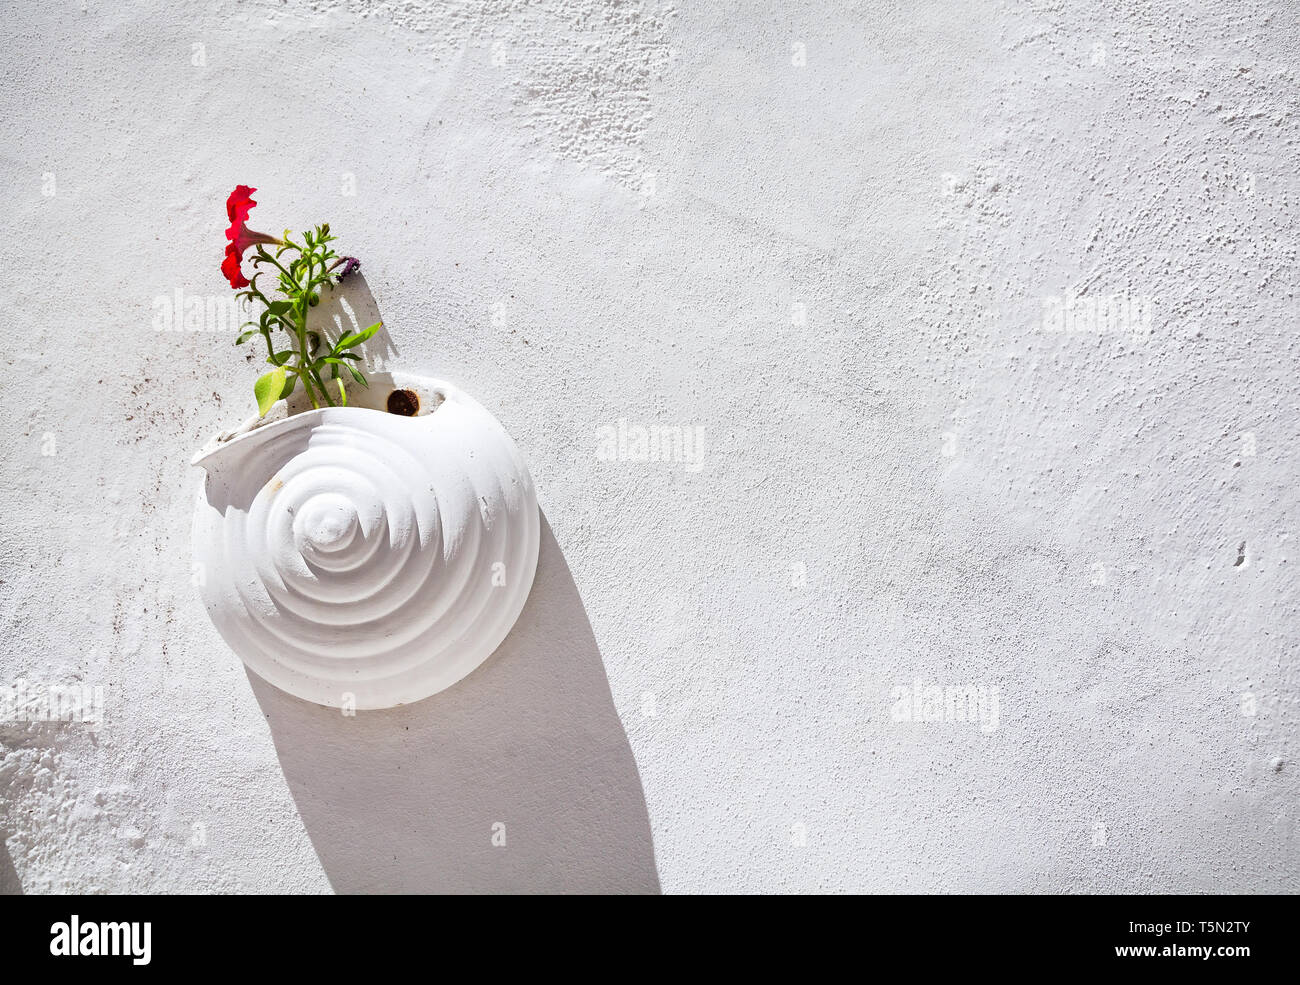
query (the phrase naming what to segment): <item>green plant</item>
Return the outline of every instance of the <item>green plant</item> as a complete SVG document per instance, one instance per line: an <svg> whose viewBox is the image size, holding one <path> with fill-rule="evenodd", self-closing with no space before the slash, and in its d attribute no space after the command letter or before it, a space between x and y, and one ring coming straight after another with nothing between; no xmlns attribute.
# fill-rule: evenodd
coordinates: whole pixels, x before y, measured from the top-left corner
<svg viewBox="0 0 1300 985"><path fill-rule="evenodd" d="M255 203L250 196L255 189L240 185L227 200L231 227L227 230L228 245L222 269L234 288L243 288L237 296L264 306L258 320L244 323L235 344L241 345L260 334L267 348L267 361L273 368L257 379L253 389L261 416L278 400L290 396L301 382L313 408L336 405L326 384L326 376L337 385L340 406L348 403L345 375L361 386L369 385L360 369L361 355L353 351L378 331L382 322L332 340L323 328L308 328L308 313L319 304L322 288L330 287L343 278L360 264L355 258L340 256L328 245L335 240L327 222L303 234L301 244L293 240L287 230L281 239L249 230L244 222ZM270 271L276 273L279 299L270 298L258 285L259 278ZM240 266L246 248L256 247L252 262L256 270L251 279L244 278Z"/></svg>

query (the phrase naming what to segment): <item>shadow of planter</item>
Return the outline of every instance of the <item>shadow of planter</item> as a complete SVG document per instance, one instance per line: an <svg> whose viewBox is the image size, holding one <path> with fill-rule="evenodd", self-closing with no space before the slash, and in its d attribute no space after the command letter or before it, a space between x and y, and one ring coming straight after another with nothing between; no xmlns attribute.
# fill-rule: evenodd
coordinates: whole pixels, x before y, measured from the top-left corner
<svg viewBox="0 0 1300 985"><path fill-rule="evenodd" d="M648 815L635 761L612 700L600 652L575 583L544 515L538 569L528 602L510 635L485 663L452 688L408 707L346 715L287 696L249 671L249 678L268 722L286 780L332 887L340 893L660 892Z"/></svg>

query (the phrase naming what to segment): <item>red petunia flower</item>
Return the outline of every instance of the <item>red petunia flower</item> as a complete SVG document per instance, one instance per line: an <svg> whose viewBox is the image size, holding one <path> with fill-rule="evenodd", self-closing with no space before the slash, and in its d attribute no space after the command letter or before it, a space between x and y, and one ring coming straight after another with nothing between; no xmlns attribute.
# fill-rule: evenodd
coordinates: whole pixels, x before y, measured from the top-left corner
<svg viewBox="0 0 1300 985"><path fill-rule="evenodd" d="M226 232L226 238L230 241L226 248L225 255L221 268L233 288L241 288L249 285L250 281L243 276L241 268L242 256L248 247L257 244L280 244L282 240L269 235L249 230L245 223L252 208L257 204L251 196L257 189L244 185L238 185L227 199L227 211L231 224Z"/></svg>

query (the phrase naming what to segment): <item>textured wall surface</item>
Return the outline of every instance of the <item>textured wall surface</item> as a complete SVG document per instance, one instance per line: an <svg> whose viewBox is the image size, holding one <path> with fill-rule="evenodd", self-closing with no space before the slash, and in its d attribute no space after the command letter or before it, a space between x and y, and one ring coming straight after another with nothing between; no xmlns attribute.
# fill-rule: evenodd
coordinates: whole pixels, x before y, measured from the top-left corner
<svg viewBox="0 0 1300 985"><path fill-rule="evenodd" d="M1283 0L826 2L798 12L763 3L306 1L127 5L88 0L20 5L6 14L0 108L4 343L0 688L0 890L42 892L458 890L869 891L1298 891L1296 481L1300 468L1296 327L1300 26ZM225 195L239 182L259 188L252 226L275 231L326 221L364 264L352 304L377 307L388 327L380 361L458 382L495 412L529 458L547 521L539 579L518 629L488 663L451 691L409 708L348 718L291 699L249 676L212 628L191 585L190 518L200 475L188 459L213 432L247 417L261 357L233 348L221 274ZM83 721L39 721L51 689L76 686L103 700ZM677 461L635 461L639 427L694 439Z"/></svg>

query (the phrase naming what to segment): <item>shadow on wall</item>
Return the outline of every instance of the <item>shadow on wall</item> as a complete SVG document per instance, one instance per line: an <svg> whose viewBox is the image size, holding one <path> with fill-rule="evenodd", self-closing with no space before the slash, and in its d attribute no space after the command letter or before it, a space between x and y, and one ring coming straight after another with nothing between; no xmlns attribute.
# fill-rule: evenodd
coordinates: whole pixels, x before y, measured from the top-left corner
<svg viewBox="0 0 1300 985"><path fill-rule="evenodd" d="M317 328L325 324L331 339L336 340L344 335L359 331L383 319L363 273L356 271L322 295L321 303L310 313L309 328ZM351 350L363 356L365 367L388 367L399 354L386 325L357 349Z"/></svg>
<svg viewBox="0 0 1300 985"><path fill-rule="evenodd" d="M573 578L544 515L538 569L528 602L510 635L484 664L452 688L416 704L385 711L359 712L353 717L291 697L248 672L297 807L332 886L338 893L660 892L648 815L635 761L612 700L600 652Z"/></svg>
<svg viewBox="0 0 1300 985"><path fill-rule="evenodd" d="M24 895L20 879L7 849L4 832L0 832L0 896Z"/></svg>

